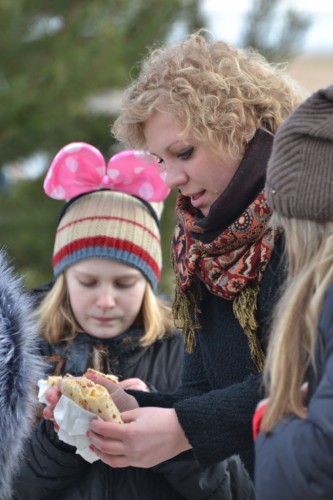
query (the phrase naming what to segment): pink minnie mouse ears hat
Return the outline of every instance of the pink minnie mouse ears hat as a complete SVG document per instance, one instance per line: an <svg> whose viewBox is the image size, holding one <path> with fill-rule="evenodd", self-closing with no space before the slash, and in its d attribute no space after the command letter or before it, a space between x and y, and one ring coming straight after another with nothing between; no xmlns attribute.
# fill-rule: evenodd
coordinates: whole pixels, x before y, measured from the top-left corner
<svg viewBox="0 0 333 500"><path fill-rule="evenodd" d="M170 192L159 174L156 158L142 151L125 151L114 155L106 165L102 155L97 149L87 143L71 143L60 150L52 162L44 182L44 190L51 198L68 200L62 212L56 233L53 257L53 270L56 278L70 266L83 259L97 257L118 260L139 269L155 289L160 278L162 263L160 236L158 220L163 208L163 201Z"/></svg>

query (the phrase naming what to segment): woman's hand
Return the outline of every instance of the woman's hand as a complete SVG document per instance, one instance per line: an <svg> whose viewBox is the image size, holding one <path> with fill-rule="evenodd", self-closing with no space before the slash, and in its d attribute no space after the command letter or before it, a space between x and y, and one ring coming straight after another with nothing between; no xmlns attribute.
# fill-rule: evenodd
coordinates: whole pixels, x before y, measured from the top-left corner
<svg viewBox="0 0 333 500"><path fill-rule="evenodd" d="M156 408L139 408L121 413L124 425L107 422L96 419L92 420L90 429L88 433L92 448L103 462L113 467L126 467L131 466L145 468L151 467L175 456L191 447L180 425L174 409Z"/></svg>
<svg viewBox="0 0 333 500"><path fill-rule="evenodd" d="M150 392L149 388L145 382L138 378L129 378L119 382L119 385L124 389L138 390L139 391Z"/></svg>
<svg viewBox="0 0 333 500"><path fill-rule="evenodd" d="M115 383L105 378L94 373L88 373L86 377L98 384L103 385L107 389L119 411L121 412L134 409L139 407L136 399L132 396L126 393L124 389L122 388L121 383Z"/></svg>

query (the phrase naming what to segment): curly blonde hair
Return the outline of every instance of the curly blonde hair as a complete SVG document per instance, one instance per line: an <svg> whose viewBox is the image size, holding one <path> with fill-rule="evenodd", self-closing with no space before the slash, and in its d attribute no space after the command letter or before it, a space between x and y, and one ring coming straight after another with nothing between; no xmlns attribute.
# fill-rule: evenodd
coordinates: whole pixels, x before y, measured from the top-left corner
<svg viewBox="0 0 333 500"><path fill-rule="evenodd" d="M156 111L169 113L181 124L183 137L190 135L196 140L205 144L218 155L222 155L226 148L229 153L241 158L244 153L246 145L260 128L274 134L281 123L290 113L307 95L305 91L285 73L283 66L270 64L258 53L251 49L237 49L222 41L207 41L201 30L190 36L178 45L152 49L142 64L141 72L124 93L120 113L113 126L112 131L116 139L132 148L146 148L143 126L149 117Z"/></svg>

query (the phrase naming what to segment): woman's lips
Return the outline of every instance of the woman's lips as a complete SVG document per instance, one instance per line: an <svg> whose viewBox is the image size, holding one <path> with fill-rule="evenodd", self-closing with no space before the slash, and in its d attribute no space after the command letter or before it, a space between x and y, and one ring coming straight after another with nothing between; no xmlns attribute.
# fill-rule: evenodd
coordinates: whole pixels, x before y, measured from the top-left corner
<svg viewBox="0 0 333 500"><path fill-rule="evenodd" d="M191 203L194 207L198 208L202 204L204 193L205 195L205 190L202 191L198 193L192 194L190 195Z"/></svg>

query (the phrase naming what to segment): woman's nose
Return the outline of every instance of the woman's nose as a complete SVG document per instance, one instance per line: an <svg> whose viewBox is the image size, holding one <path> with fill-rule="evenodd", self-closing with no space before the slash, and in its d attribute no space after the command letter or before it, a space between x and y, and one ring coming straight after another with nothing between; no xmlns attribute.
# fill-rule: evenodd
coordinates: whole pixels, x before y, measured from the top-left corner
<svg viewBox="0 0 333 500"><path fill-rule="evenodd" d="M183 185L187 182L188 178L184 170L183 170L177 166L173 166L172 164L166 164L165 167L164 175L165 181L167 185L170 189L173 189L178 188Z"/></svg>

